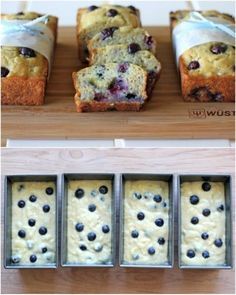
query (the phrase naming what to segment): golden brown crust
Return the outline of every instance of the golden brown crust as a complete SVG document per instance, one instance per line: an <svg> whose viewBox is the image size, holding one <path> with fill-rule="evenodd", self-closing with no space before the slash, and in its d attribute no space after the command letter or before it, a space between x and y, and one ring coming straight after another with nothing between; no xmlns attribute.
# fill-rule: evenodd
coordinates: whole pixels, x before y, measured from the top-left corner
<svg viewBox="0 0 236 295"><path fill-rule="evenodd" d="M188 70L185 65L183 60L180 56L179 65L181 80L182 95L185 101L200 101L204 102L211 101L227 102L231 102L235 101L235 76L225 76L205 77L200 75L196 76L190 75ZM216 98L218 93L218 99Z"/></svg>
<svg viewBox="0 0 236 295"><path fill-rule="evenodd" d="M44 102L44 96L46 84L46 78L38 78L32 77L28 78L24 77L11 77L7 78L1 78L1 96L2 104L7 105L42 105Z"/></svg>

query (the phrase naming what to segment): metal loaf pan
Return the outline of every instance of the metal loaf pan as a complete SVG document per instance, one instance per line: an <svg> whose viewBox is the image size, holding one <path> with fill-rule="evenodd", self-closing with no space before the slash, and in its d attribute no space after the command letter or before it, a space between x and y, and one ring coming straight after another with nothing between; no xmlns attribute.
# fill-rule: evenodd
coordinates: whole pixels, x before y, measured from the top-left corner
<svg viewBox="0 0 236 295"><path fill-rule="evenodd" d="M113 174L93 174L88 173L84 174L62 174L62 211L61 234L61 266L64 267L112 267L115 265L116 255L116 176ZM112 258L110 263L106 264L98 263L94 264L76 263L68 263L67 260L67 221L68 215L67 217L68 186L68 182L71 180L112 180L112 198L111 202L112 206L111 213L112 223L111 236Z"/></svg>
<svg viewBox="0 0 236 295"><path fill-rule="evenodd" d="M233 205L232 200L232 179L230 175L179 175L177 179L178 199L178 260L179 268L184 269L231 269L233 266L233 246L232 223L232 209ZM182 264L181 259L181 185L183 182L187 182L191 181L201 181L220 182L224 182L225 192L225 203L226 221L225 225L226 229L226 263L223 265L206 265L208 266L200 265L190 265Z"/></svg>
<svg viewBox="0 0 236 295"><path fill-rule="evenodd" d="M59 251L58 250L59 240L58 236L59 204L59 199L58 195L59 189L58 179L57 175L13 175L5 176L4 181L4 267L8 269L21 269L30 268L34 269L43 268L57 268L59 259L58 256ZM56 207L55 226L55 244L56 242L55 249L55 263L50 264L36 265L31 264L27 265L13 265L11 261L11 244L12 234L11 230L12 210L12 183L18 181L31 181L35 182L42 181L53 181L55 184L56 190L55 209Z"/></svg>
<svg viewBox="0 0 236 295"><path fill-rule="evenodd" d="M119 234L119 265L122 267L147 268L172 268L174 263L174 188L175 188L173 175L167 174L122 174L120 178L120 216L119 221L120 219ZM128 263L123 260L124 246L123 238L124 232L124 202L125 182L128 180L150 180L163 181L167 181L169 185L169 222L168 255L168 263L160 265L158 264L134 264Z"/></svg>

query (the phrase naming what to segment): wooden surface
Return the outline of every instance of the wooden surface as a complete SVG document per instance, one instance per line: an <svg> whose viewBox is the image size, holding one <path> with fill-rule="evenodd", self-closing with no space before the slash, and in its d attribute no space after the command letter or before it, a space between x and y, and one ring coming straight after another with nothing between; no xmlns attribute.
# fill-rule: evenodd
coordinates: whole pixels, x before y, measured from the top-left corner
<svg viewBox="0 0 236 295"><path fill-rule="evenodd" d="M59 28L59 36L52 73L47 89L46 101L45 105L36 107L8 106L2 106L2 145L5 145L7 138L33 139L98 138L150 138L154 139L173 138L180 139L191 138L211 138L234 139L234 103L187 103L182 100L179 83L173 57L169 31L168 27L152 27L147 29L158 39L158 57L161 61L163 70L160 80L157 84L151 100L140 113L127 112L87 113L82 114L76 113L73 98L75 92L72 84L71 73L79 69L80 65L78 60L75 33L74 28ZM195 118L192 114L194 110L201 110L200 116ZM208 116L206 112L216 112L218 110L220 115ZM221 111L230 111L228 116L222 115Z"/></svg>
<svg viewBox="0 0 236 295"><path fill-rule="evenodd" d="M2 175L11 174L43 173L84 172L109 172L118 173L133 172L138 173L211 173L215 174L219 173L234 174L234 150L229 148L221 149L195 149L191 148L165 149L44 149L2 149ZM234 270L181 270L177 268L177 256L175 250L175 269L125 269L117 267L111 269L83 268L48 270L2 270L2 293L120 293L234 293Z"/></svg>

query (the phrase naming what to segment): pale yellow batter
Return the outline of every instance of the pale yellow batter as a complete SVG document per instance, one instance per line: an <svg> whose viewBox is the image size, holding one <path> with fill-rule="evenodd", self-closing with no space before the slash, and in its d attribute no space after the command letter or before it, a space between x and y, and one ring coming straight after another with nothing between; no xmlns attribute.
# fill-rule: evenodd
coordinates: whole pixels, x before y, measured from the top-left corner
<svg viewBox="0 0 236 295"><path fill-rule="evenodd" d="M184 265L223 265L225 262L225 201L224 184L221 182L208 182L211 186L210 191L204 191L201 185L205 182L199 181L195 182L184 182L181 186L181 217L182 221L181 226L181 263ZM196 204L191 204L190 198L193 194L199 197L199 202ZM187 256L187 252L189 249L194 250L195 256L191 258ZM213 243L218 239L222 239L222 246L218 247ZM191 221L192 217L197 217L200 221L196 224L192 224ZM210 213L207 217L202 214L204 209L209 209ZM208 251L210 257L204 258L202 254L204 251ZM209 237L206 240L201 237L202 233L207 233ZM223 204L223 210L219 209Z"/></svg>
<svg viewBox="0 0 236 295"><path fill-rule="evenodd" d="M112 259L111 234L112 232L112 212L111 208L112 204L112 184L110 180L71 180L68 184L68 197L67 212L68 216L67 225L67 263L76 264L76 263L87 264L107 264L111 263ZM84 196L80 198L75 197L75 193L78 188L84 189ZM82 231L77 231L75 227L77 223L82 223L84 227ZM95 233L96 237L93 241L88 241L88 233ZM108 189L107 193L102 193L98 191L101 186L106 186ZM106 224L109 228L109 232L104 233L102 228ZM89 211L89 205L95 205L96 209L93 212ZM80 250L82 249L87 248L84 250Z"/></svg>
<svg viewBox="0 0 236 295"><path fill-rule="evenodd" d="M163 265L168 263L168 257L169 213L169 193L168 182L162 181L153 181L143 180L131 181L129 180L125 182L124 211L124 256L123 258L125 263L136 264L150 264ZM160 218L165 222L162 226L157 226L154 221ZM140 212L144 213L145 216L143 220L139 220L136 215ZM162 199L159 203L153 200L155 195L160 195ZM133 229L137 231L139 235L136 239L132 237L132 233ZM150 255L147 250L154 247L155 253ZM165 240L164 244L159 244L157 239L164 239ZM137 194L142 196L137 198Z"/></svg>
<svg viewBox="0 0 236 295"><path fill-rule="evenodd" d="M12 238L11 242L12 258L12 265L36 265L55 264L55 253L56 241L55 234L56 217L55 213L56 197L55 185L54 182L28 182L14 182L12 186ZM44 235L39 234L39 228L43 226L47 228L47 233ZM44 205L50 205L50 210L45 213L42 209ZM17 236L20 229L26 233L24 238ZM44 191L49 187L53 189L53 194L49 195ZM35 219L35 225L31 227L28 223L29 219ZM34 263L30 261L30 255L35 255L37 259ZM31 202L29 199L32 194L37 198L35 202ZM18 204L19 201L24 201L24 207L20 208ZM48 251L42 252L42 248L47 248Z"/></svg>

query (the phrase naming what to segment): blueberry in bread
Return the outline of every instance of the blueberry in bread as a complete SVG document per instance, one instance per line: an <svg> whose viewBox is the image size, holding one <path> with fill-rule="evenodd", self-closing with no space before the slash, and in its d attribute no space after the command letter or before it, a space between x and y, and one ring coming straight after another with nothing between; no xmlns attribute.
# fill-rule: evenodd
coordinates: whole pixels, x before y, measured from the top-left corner
<svg viewBox="0 0 236 295"><path fill-rule="evenodd" d="M92 52L95 48L99 48L104 47L108 45L119 45L135 43L139 45L142 50L148 50L155 54L156 52L156 41L145 29L141 28L134 28L131 26L116 27L112 27L106 28L102 30L89 40L88 45L89 52Z"/></svg>
<svg viewBox="0 0 236 295"><path fill-rule="evenodd" d="M44 101L44 96L49 68L48 60L41 54L30 48L26 47L2 46L1 49L1 95L2 99L0 103L8 105L41 105ZM43 15L33 12L21 12L16 14L5 14L1 15L1 20L33 20ZM50 15L44 23L52 32L54 36L54 46L56 42L57 26L57 18Z"/></svg>
<svg viewBox="0 0 236 295"><path fill-rule="evenodd" d="M146 90L147 76L146 72L139 66L131 64L108 63L104 65L93 65L73 73L73 80L76 91L75 98L76 107L78 112L115 110L122 111L131 110L138 111L143 105L147 98Z"/></svg>
<svg viewBox="0 0 236 295"><path fill-rule="evenodd" d="M137 65L143 68L147 73L147 93L150 94L156 82L160 75L161 68L161 64L151 52L146 50L141 50L140 45L136 43L132 43L128 45L116 45L108 46L100 48L96 48L91 52L90 61L90 65L95 64L104 64L113 62L118 63L123 63L124 71L127 64L131 63Z"/></svg>
<svg viewBox="0 0 236 295"><path fill-rule="evenodd" d="M87 43L94 35L103 30L110 27L115 27L128 26L137 27L141 26L140 18L139 14L139 10L133 7L126 7L118 5L104 5L99 7L94 5L87 8L82 8L78 10L77 17L77 35L79 55L81 61L85 62L87 57L88 52L87 47Z"/></svg>
<svg viewBox="0 0 236 295"><path fill-rule="evenodd" d="M185 101L220 102L231 102L235 101L235 46L223 42L213 41L198 45L197 45L185 51L179 58L179 68L181 80L182 93ZM170 12L170 17L172 30L177 26L190 17L190 11L183 11ZM234 24L234 18L228 14L220 13L216 11L201 11L200 14L205 17L216 17L229 24Z"/></svg>

